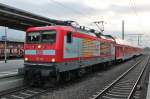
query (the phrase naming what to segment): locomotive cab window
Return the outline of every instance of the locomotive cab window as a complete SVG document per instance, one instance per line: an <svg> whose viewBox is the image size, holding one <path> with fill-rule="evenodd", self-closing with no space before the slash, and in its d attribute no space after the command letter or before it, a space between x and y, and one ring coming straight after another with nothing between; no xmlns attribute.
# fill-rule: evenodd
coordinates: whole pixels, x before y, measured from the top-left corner
<svg viewBox="0 0 150 99"><path fill-rule="evenodd" d="M55 30L52 30L48 31L43 31L41 34L41 39L43 43L52 43L50 44L55 43L56 39L56 31Z"/></svg>
<svg viewBox="0 0 150 99"><path fill-rule="evenodd" d="M67 43L72 43L72 32L67 32Z"/></svg>
<svg viewBox="0 0 150 99"><path fill-rule="evenodd" d="M38 43L40 40L40 33L38 32L30 32L32 33L28 33L27 38L27 42L30 43Z"/></svg>
<svg viewBox="0 0 150 99"><path fill-rule="evenodd" d="M52 44L56 42L56 31L54 30L50 30L46 31L36 31L28 33L27 34L27 43L48 43Z"/></svg>

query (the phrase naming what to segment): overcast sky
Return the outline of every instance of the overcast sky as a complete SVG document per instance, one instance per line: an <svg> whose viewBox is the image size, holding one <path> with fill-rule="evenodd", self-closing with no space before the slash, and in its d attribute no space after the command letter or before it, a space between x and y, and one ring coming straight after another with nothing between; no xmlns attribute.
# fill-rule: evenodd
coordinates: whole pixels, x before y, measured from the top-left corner
<svg viewBox="0 0 150 99"><path fill-rule="evenodd" d="M150 42L149 43L150 19L150 0L0 0L0 3L2 3L15 7L31 12L37 14L47 17L55 19L66 20L74 20L83 25L90 26L94 26L94 24L90 24L95 21L100 21L104 20L106 24L105 25L105 34L113 34L114 36L121 37L121 21L125 19L125 33L127 34L136 33L134 34L140 33L144 34L142 40L144 40L148 43L142 43L145 42L143 41L140 43L145 46L148 46ZM24 34L21 32L9 30L14 36L14 38L18 38L18 37L22 39L24 38ZM135 36L126 36L126 39L132 41L136 44L137 37ZM0 31L3 32L3 28L0 28ZM12 37L10 33L9 35Z"/></svg>

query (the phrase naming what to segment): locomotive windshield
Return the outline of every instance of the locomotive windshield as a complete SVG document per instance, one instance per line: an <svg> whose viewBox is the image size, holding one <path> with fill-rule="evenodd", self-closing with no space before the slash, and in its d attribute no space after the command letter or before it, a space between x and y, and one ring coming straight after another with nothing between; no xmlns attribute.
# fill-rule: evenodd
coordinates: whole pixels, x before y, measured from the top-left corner
<svg viewBox="0 0 150 99"><path fill-rule="evenodd" d="M30 43L39 43L40 41L40 33L36 32L30 32L32 33L28 33L27 36L27 42Z"/></svg>
<svg viewBox="0 0 150 99"><path fill-rule="evenodd" d="M49 31L42 31L36 32L38 31L34 32L27 33L27 43L52 43L50 44L55 43L56 39L56 31L55 30L51 30Z"/></svg>
<svg viewBox="0 0 150 99"><path fill-rule="evenodd" d="M52 30L50 31L45 31L41 33L41 42L46 43L54 43L56 39L56 31Z"/></svg>

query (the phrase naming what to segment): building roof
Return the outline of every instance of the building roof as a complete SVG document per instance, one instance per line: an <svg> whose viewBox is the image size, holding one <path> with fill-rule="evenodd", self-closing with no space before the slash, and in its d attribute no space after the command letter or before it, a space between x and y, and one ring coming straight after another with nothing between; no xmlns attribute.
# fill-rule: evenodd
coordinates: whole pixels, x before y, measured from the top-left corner
<svg viewBox="0 0 150 99"><path fill-rule="evenodd" d="M7 41L14 42L24 42L24 40L22 39L12 38L8 38ZM0 37L0 41L6 41L1 38L3 37Z"/></svg>

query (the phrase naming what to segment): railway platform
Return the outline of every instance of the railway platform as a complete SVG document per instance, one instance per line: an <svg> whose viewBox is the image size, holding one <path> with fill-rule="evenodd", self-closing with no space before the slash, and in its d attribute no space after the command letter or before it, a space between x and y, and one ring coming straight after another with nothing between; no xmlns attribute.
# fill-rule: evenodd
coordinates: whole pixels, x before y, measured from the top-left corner
<svg viewBox="0 0 150 99"><path fill-rule="evenodd" d="M148 86L147 95L146 99L150 99L150 75L149 78L149 82Z"/></svg>
<svg viewBox="0 0 150 99"><path fill-rule="evenodd" d="M15 71L19 70L17 69L23 67L24 61L23 59L16 59L14 60L8 60L6 64L4 61L0 61L0 73L3 72Z"/></svg>
<svg viewBox="0 0 150 99"><path fill-rule="evenodd" d="M8 72L4 71L6 72L0 72L0 95L1 93L2 92L6 90L10 90L9 89L18 87L23 85L23 77L20 75L19 75L17 71L6 71Z"/></svg>
<svg viewBox="0 0 150 99"><path fill-rule="evenodd" d="M18 74L18 71L17 70L14 70L10 71L0 72L0 78L8 77L9 76L13 76Z"/></svg>

